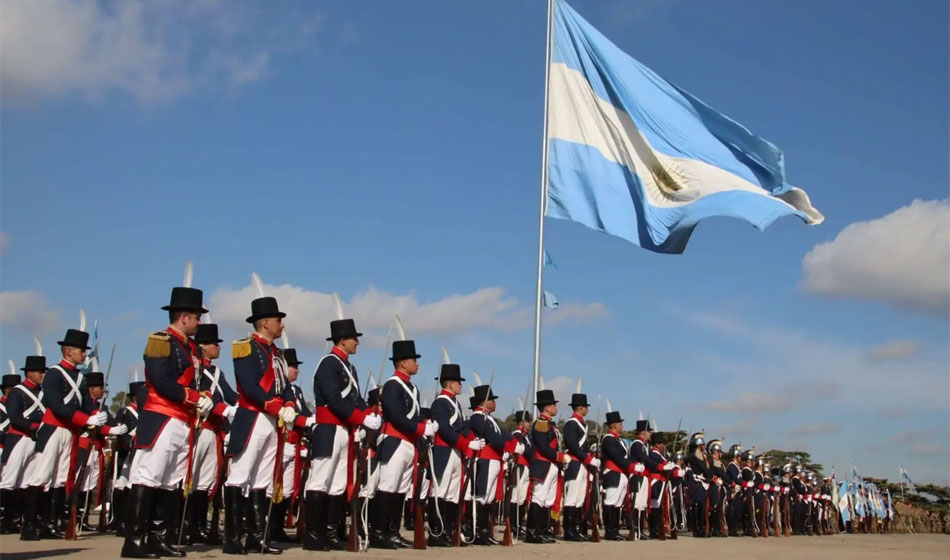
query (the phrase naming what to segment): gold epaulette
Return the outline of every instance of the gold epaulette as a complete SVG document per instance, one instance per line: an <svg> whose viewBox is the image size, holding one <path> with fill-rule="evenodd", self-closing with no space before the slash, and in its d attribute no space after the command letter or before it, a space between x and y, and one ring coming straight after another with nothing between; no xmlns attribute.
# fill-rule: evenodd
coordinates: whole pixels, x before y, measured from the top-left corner
<svg viewBox="0 0 950 560"><path fill-rule="evenodd" d="M534 429L540 432L547 432L549 428L549 422L544 420L537 420L534 425Z"/></svg>
<svg viewBox="0 0 950 560"><path fill-rule="evenodd" d="M232 359L241 359L250 356L252 350L250 340L249 338L233 341L232 348Z"/></svg>
<svg viewBox="0 0 950 560"><path fill-rule="evenodd" d="M169 356L171 352L170 335L164 331L159 331L149 335L144 353L145 358L164 358Z"/></svg>

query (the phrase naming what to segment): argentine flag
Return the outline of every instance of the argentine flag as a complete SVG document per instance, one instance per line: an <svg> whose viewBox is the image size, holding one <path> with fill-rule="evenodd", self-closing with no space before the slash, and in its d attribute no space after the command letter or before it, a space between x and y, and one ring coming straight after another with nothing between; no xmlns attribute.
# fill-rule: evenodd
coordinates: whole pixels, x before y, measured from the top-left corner
<svg viewBox="0 0 950 560"><path fill-rule="evenodd" d="M650 250L663 253L682 253L697 222L710 216L730 216L746 220L760 230L781 216L795 215L810 224L820 224L824 217L812 206L805 192L786 183L782 150L667 81L620 50L562 0L555 0L551 60L549 71L548 142L548 175L546 216L570 220L619 237Z"/></svg>

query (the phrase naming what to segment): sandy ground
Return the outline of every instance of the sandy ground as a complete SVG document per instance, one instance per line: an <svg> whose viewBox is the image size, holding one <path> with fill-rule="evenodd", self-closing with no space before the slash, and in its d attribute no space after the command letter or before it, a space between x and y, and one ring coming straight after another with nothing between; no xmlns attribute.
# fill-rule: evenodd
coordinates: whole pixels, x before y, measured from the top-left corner
<svg viewBox="0 0 950 560"><path fill-rule="evenodd" d="M660 542L607 542L582 544L561 542L549 545L519 544L513 547L469 547L461 549L430 549L426 551L403 550L399 551L373 550L359 556L366 558L414 558L420 554L433 559L491 557L496 560L530 557L534 560L574 558L595 554L598 560L610 559L653 558L694 560L709 556L711 546L718 558L729 558L739 554L748 559L830 559L839 560L910 559L921 560L950 558L950 535L846 535L821 537L693 539L687 536L674 541ZM2 535L0 539L0 560L19 560L45 558L62 558L70 560L102 560L118 558L123 540L113 536L93 536L74 541L21 542L16 535ZM282 559L325 558L353 558L355 554L307 552L296 546L284 552ZM190 547L188 558L234 558L209 547Z"/></svg>

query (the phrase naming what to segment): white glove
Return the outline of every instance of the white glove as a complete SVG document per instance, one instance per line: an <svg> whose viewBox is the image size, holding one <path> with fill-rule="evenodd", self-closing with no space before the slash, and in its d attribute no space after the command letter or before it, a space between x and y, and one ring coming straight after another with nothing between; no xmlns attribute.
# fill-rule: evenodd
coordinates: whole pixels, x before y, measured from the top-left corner
<svg viewBox="0 0 950 560"><path fill-rule="evenodd" d="M438 429L438 424L434 421L430 420L426 422L424 434L425 437L429 437L434 436Z"/></svg>
<svg viewBox="0 0 950 560"><path fill-rule="evenodd" d="M485 444L483 440L479 439L475 439L468 443L468 449L475 451L479 451L484 448Z"/></svg>
<svg viewBox="0 0 950 560"><path fill-rule="evenodd" d="M126 434L128 431L128 426L124 424L118 424L118 425L111 427L109 431L110 435L115 436Z"/></svg>
<svg viewBox="0 0 950 560"><path fill-rule="evenodd" d="M751 488L754 486L754 482L752 481L747 481L749 482L745 482L744 485L747 488Z"/></svg>
<svg viewBox="0 0 950 560"><path fill-rule="evenodd" d="M199 397L197 404L197 411L200 416L206 416L211 409L213 408L214 404L212 399L204 395Z"/></svg>
<svg viewBox="0 0 950 560"><path fill-rule="evenodd" d="M87 425L96 427L104 425L108 421L108 416L105 411L101 411L97 413L90 416Z"/></svg>
<svg viewBox="0 0 950 560"><path fill-rule="evenodd" d="M503 462L507 462L510 458L510 453L508 452L504 452L502 456L502 460Z"/></svg>
<svg viewBox="0 0 950 560"><path fill-rule="evenodd" d="M229 422L234 420L238 406L234 405L227 405L222 413L223 418L227 419Z"/></svg>
<svg viewBox="0 0 950 560"><path fill-rule="evenodd" d="M304 446L304 447L300 449L300 456L302 459L306 459L308 455L308 451L306 446Z"/></svg>
<svg viewBox="0 0 950 560"><path fill-rule="evenodd" d="M293 407L285 406L281 408L278 414L278 418L283 422L286 427L292 425L297 415L296 411Z"/></svg>
<svg viewBox="0 0 950 560"><path fill-rule="evenodd" d="M684 470L678 467L677 467L675 471L674 472L674 477L678 478L682 478L685 474Z"/></svg>
<svg viewBox="0 0 950 560"><path fill-rule="evenodd" d="M641 473L645 472L645 466L641 463L636 463L634 467L634 472L637 473Z"/></svg>
<svg viewBox="0 0 950 560"><path fill-rule="evenodd" d="M723 484L723 480L721 479L717 479L716 482L717 486L721 487Z"/></svg>
<svg viewBox="0 0 950 560"><path fill-rule="evenodd" d="M595 457L593 458L592 458L589 464L589 465L595 469L599 468L601 464L601 460Z"/></svg>
<svg viewBox="0 0 950 560"><path fill-rule="evenodd" d="M769 491L771 489L771 485L769 484L764 484L763 486L763 490L765 491Z"/></svg>
<svg viewBox="0 0 950 560"><path fill-rule="evenodd" d="M667 463L663 466L662 470L665 471L670 471L677 467L676 466L676 465L672 463Z"/></svg>
<svg viewBox="0 0 950 560"><path fill-rule="evenodd" d="M310 416L306 417L305 423L305 427L309 428L309 427L313 426L316 423L315 416Z"/></svg>
<svg viewBox="0 0 950 560"><path fill-rule="evenodd" d="M230 440L230 431L228 431L225 435L223 439L223 445L226 450Z"/></svg>
<svg viewBox="0 0 950 560"><path fill-rule="evenodd" d="M366 416L363 421L362 425L371 430L377 430L381 427L382 421L380 415L373 413Z"/></svg>
<svg viewBox="0 0 950 560"><path fill-rule="evenodd" d="M524 443L518 442L514 448L514 452L519 455L524 453L525 449Z"/></svg>
<svg viewBox="0 0 950 560"><path fill-rule="evenodd" d="M354 433L354 442L358 444L362 442L365 438L367 433L364 428L360 427L360 428L356 429Z"/></svg>

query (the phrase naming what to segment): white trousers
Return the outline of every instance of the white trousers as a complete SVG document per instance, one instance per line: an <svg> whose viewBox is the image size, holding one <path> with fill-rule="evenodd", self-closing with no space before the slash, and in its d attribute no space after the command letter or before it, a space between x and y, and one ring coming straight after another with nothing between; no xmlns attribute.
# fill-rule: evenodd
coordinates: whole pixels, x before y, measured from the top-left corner
<svg viewBox="0 0 950 560"><path fill-rule="evenodd" d="M41 486L45 488L57 488L65 486L67 480L70 460L70 452L73 435L71 431L65 428L56 427L46 444L45 449L34 458L32 471L28 477L28 486Z"/></svg>
<svg viewBox="0 0 950 560"><path fill-rule="evenodd" d="M380 463L379 470L379 482L378 489L383 492L402 494L408 494L412 487L414 470L415 448L410 442L401 439L399 445L386 463ZM395 436L384 436L390 438Z"/></svg>
<svg viewBox="0 0 950 560"><path fill-rule="evenodd" d="M25 488L27 480L26 474L31 466L37 454L35 452L35 442L30 438L26 436L21 436L9 454L7 461L3 468L2 475L0 478L0 489L4 490L21 489Z"/></svg>
<svg viewBox="0 0 950 560"><path fill-rule="evenodd" d="M498 479L501 469L501 461L490 460L486 463L488 464L487 483L484 492L476 495L477 502L481 504L487 504L494 503L496 496ZM486 464L481 461L480 466Z"/></svg>
<svg viewBox="0 0 950 560"><path fill-rule="evenodd" d="M98 486L99 474L99 451L93 447L90 449L88 454L84 479L79 486L83 492L87 492L95 490Z"/></svg>
<svg viewBox="0 0 950 560"><path fill-rule="evenodd" d="M148 449L137 449L130 470L129 485L139 485L166 490L174 490L185 478L188 462L189 442L192 428L185 422L174 418L169 418L160 434L156 438L152 447Z"/></svg>
<svg viewBox="0 0 950 560"><path fill-rule="evenodd" d="M587 468L581 464L576 478L572 480L565 480L564 485L563 507L580 507L584 505L588 486Z"/></svg>
<svg viewBox="0 0 950 560"><path fill-rule="evenodd" d="M435 491L435 497L456 504L459 502L461 478L462 474L462 464L460 454L457 450L452 450L450 454L445 468L440 479L438 479Z"/></svg>
<svg viewBox="0 0 950 560"><path fill-rule="evenodd" d="M193 485L195 490L210 492L216 484L219 470L218 463L217 437L213 430L202 429L198 436L193 457Z"/></svg>
<svg viewBox="0 0 950 560"><path fill-rule="evenodd" d="M516 465L514 468L518 469L519 474L518 475L513 489L512 490L512 503L523 505L527 498L528 489L530 484L530 475L528 467L520 467Z"/></svg>
<svg viewBox="0 0 950 560"><path fill-rule="evenodd" d="M380 466L378 463L374 465L368 461L367 466L366 484L361 487L359 491L359 497L367 499L372 499L375 495L380 479Z"/></svg>
<svg viewBox="0 0 950 560"><path fill-rule="evenodd" d="M348 448L349 438L347 429L342 426L335 426L335 432L330 457L314 458L311 462L311 470L306 487L306 491L313 491L324 492L332 496L342 495L346 490L348 462Z"/></svg>
<svg viewBox="0 0 950 560"><path fill-rule="evenodd" d="M643 477L639 485L634 501L634 508L641 511L646 510L650 497L649 495L650 491L649 479L647 477Z"/></svg>
<svg viewBox="0 0 950 560"><path fill-rule="evenodd" d="M554 505L557 493L557 486L558 470L554 464L549 466L545 479L542 481L533 481L532 502L544 508L552 507Z"/></svg>
<svg viewBox="0 0 950 560"><path fill-rule="evenodd" d="M125 454L122 462L118 467L118 471L115 483L114 484L114 489L119 490L125 489L130 487L129 480L132 462L130 459L130 454Z"/></svg>
<svg viewBox="0 0 950 560"><path fill-rule="evenodd" d="M614 507L619 507L623 505L625 500L626 495L629 482L628 476L621 474L618 486L613 488L604 488L604 505Z"/></svg>
<svg viewBox="0 0 950 560"><path fill-rule="evenodd" d="M283 470L282 481L282 495L285 499L293 495L295 482L294 477L294 471L296 452L296 444L284 442L282 453L282 466Z"/></svg>
<svg viewBox="0 0 950 560"><path fill-rule="evenodd" d="M277 454L277 442L276 419L266 414L259 413L252 428L246 445L240 453L231 458L230 471L225 485L242 488L242 493L246 495L250 490L267 490L269 494L273 489L275 462Z"/></svg>

